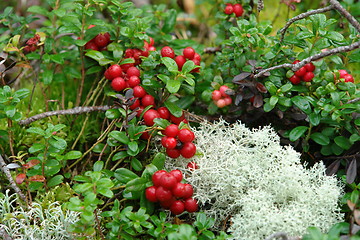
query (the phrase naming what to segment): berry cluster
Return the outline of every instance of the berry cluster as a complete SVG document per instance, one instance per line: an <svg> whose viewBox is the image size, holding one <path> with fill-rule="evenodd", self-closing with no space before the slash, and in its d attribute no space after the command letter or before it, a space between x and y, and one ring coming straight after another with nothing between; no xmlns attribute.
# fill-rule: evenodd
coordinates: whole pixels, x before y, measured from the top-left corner
<svg viewBox="0 0 360 240"><path fill-rule="evenodd" d="M229 87L225 85L223 85L218 89L220 90L214 90L212 93L212 99L217 107L222 108L231 104L232 103L232 99L226 92L227 89L229 89Z"/></svg>
<svg viewBox="0 0 360 240"><path fill-rule="evenodd" d="M225 8L224 11L225 14L230 15L233 13L234 13L236 17L239 17L243 15L244 11L242 5L238 3L236 4L227 3Z"/></svg>
<svg viewBox="0 0 360 240"><path fill-rule="evenodd" d="M339 78L342 79L344 79L344 82L350 82L354 83L354 79L352 75L350 74L345 70L338 70L339 74ZM336 80L336 78L334 75L334 80Z"/></svg>
<svg viewBox="0 0 360 240"><path fill-rule="evenodd" d="M28 40L27 39L26 45L23 50L26 53L34 52L37 48L37 46L40 40L40 35L36 34L35 33L34 37L33 37Z"/></svg>
<svg viewBox="0 0 360 240"><path fill-rule="evenodd" d="M193 61L195 65L200 66L201 58L201 56L197 53L195 51L192 47L187 47L184 49L183 50L183 55L181 55L175 56L175 52L174 51L171 47L167 46L166 46L161 49L161 56L164 57L168 57L174 59L178 66L179 71L181 71L182 67L185 63L188 59L189 60ZM193 72L199 72L199 68L196 68L191 71Z"/></svg>
<svg viewBox="0 0 360 240"><path fill-rule="evenodd" d="M107 45L111 42L110 38L110 34L107 32L105 33L100 33L92 39L85 44L84 48L86 49L90 49L98 51L103 51L107 49ZM87 28L89 29L93 27L95 27L95 25L91 25Z"/></svg>
<svg viewBox="0 0 360 240"><path fill-rule="evenodd" d="M150 37L150 41L149 43L145 41L144 42L144 50L139 50L141 49L135 48L131 49L131 48L125 50L124 56L124 60L127 59L133 59L134 63L131 63L123 64L124 66L123 67L125 70L130 67L138 65L141 63L141 57L148 57L150 51L156 51L156 49L154 46L154 39Z"/></svg>
<svg viewBox="0 0 360 240"><path fill-rule="evenodd" d="M193 189L192 185L188 184L181 183L183 176L181 170L173 170L168 172L164 170L159 170L154 173L152 177L153 186L146 188L145 193L146 199L152 202L159 202L162 207L171 211L174 215L178 215L186 211L190 213L198 211L198 205L196 200L192 197L193 193Z"/></svg>
<svg viewBox="0 0 360 240"><path fill-rule="evenodd" d="M289 80L294 84L296 85L300 83L302 81L306 82L310 82L314 77L314 73L315 67L311 62L309 63L308 63L295 72L294 71L294 75L291 76ZM293 62L293 65L301 61L297 60Z"/></svg>
<svg viewBox="0 0 360 240"><path fill-rule="evenodd" d="M194 134L191 130L187 128L179 129L178 125L174 124L169 124L171 125L167 126L163 132L165 136L161 139L161 144L166 148L166 152L169 157L173 158L177 158L181 155L185 158L190 158L194 156L196 152L196 147L194 143L192 142L195 138Z"/></svg>

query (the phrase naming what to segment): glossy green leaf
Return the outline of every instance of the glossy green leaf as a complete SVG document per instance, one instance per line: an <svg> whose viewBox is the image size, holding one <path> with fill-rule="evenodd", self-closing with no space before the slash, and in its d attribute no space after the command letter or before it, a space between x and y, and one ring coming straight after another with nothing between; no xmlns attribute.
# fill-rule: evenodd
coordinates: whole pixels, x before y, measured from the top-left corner
<svg viewBox="0 0 360 240"><path fill-rule="evenodd" d="M147 179L138 177L138 178L133 179L128 182L127 181L126 188L127 190L131 192L143 191L146 187Z"/></svg>
<svg viewBox="0 0 360 240"><path fill-rule="evenodd" d="M181 85L181 81L177 80L179 79L170 78L167 82L166 85L166 89L171 93L177 93L179 90Z"/></svg>
<svg viewBox="0 0 360 240"><path fill-rule="evenodd" d="M295 128L290 131L289 136L290 141L295 141L297 140L304 135L304 134L308 129L308 127L304 126L299 126Z"/></svg>
<svg viewBox="0 0 360 240"><path fill-rule="evenodd" d="M176 62L172 58L166 57L165 57L161 58L161 60L162 62L171 73L177 73L178 71L178 66Z"/></svg>
<svg viewBox="0 0 360 240"><path fill-rule="evenodd" d="M170 9L167 13L168 13L166 18L164 20L164 24L162 28L162 30L164 33L168 33L172 31L173 30L176 23L177 13L178 12L174 9Z"/></svg>
<svg viewBox="0 0 360 240"><path fill-rule="evenodd" d="M131 163L130 161L132 168L136 171L141 171L143 169L143 165L142 164L138 159L134 158L132 158Z"/></svg>
<svg viewBox="0 0 360 240"><path fill-rule="evenodd" d="M102 161L96 161L93 166L93 171L97 172L102 170L104 165L104 162Z"/></svg>
<svg viewBox="0 0 360 240"><path fill-rule="evenodd" d="M109 137L113 138L118 141L124 144L128 144L130 140L129 139L125 132L114 130L116 131L113 131L109 133Z"/></svg>
<svg viewBox="0 0 360 240"><path fill-rule="evenodd" d="M57 175L53 177L47 181L47 187L53 187L62 183L64 178L62 175Z"/></svg>
<svg viewBox="0 0 360 240"><path fill-rule="evenodd" d="M45 136L45 131L38 127L31 127L25 131L29 133L34 133L38 135Z"/></svg>
<svg viewBox="0 0 360 240"><path fill-rule="evenodd" d="M312 134L311 133L310 138L313 140L317 143L324 146L329 144L330 142L330 141L329 137L326 136L319 132L316 132Z"/></svg>
<svg viewBox="0 0 360 240"><path fill-rule="evenodd" d="M175 103L168 100L164 102L164 105L167 107L171 114L172 114L176 117L181 117L183 113L183 110L175 104Z"/></svg>
<svg viewBox="0 0 360 240"><path fill-rule="evenodd" d="M309 102L305 97L301 96L297 95L299 96L296 96L292 98L292 102L301 110L305 113L308 114L310 114L312 112L311 107Z"/></svg>
<svg viewBox="0 0 360 240"><path fill-rule="evenodd" d="M79 151L74 150L72 151L71 151L67 153L66 152L65 158L69 160L75 159L79 159L82 155L83 154Z"/></svg>
<svg viewBox="0 0 360 240"><path fill-rule="evenodd" d="M133 179L138 178L138 174L137 176L135 173L128 169L124 168L120 168L116 170L115 171L115 175L114 173L115 178L121 182L122 183L126 183Z"/></svg>
<svg viewBox="0 0 360 240"><path fill-rule="evenodd" d="M334 138L334 141L336 144L337 145L343 149L348 150L351 146L352 145L348 138L347 138L343 136L338 136Z"/></svg>

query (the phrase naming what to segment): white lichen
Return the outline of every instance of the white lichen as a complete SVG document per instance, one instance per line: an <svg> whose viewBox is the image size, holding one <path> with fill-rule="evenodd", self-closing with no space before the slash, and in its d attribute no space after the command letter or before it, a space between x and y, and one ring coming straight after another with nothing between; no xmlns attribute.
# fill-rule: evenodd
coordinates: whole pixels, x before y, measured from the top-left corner
<svg viewBox="0 0 360 240"><path fill-rule="evenodd" d="M262 239L276 232L286 232L290 235L297 236L304 234L309 226L315 226L324 231L328 230L334 223L341 221L343 217L338 206L339 198L343 192L342 187L336 178L325 175L325 168L323 164L317 164L311 168L307 169L300 163L300 154L289 146L285 147L280 145L280 140L275 131L270 127L265 127L261 129L251 130L239 122L229 126L222 120L214 124L204 123L195 132L197 149L200 154L190 160L180 159L167 161L167 168L179 168L186 172L186 180L195 187L195 197L208 215L215 218L219 228L224 225L224 221L230 217L231 226L227 230L233 235L233 239L244 239L253 240ZM195 161L200 168L194 171L189 171L184 168L189 161Z"/></svg>

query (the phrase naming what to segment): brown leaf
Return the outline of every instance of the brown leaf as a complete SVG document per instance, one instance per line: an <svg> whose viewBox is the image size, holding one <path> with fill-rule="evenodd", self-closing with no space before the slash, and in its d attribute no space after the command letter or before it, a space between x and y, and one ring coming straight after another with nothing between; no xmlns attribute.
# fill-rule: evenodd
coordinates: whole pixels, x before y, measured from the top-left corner
<svg viewBox="0 0 360 240"><path fill-rule="evenodd" d="M235 76L232 81L234 83L239 83L239 81L243 80L250 76L252 74L249 72L244 72L240 73L241 74Z"/></svg>
<svg viewBox="0 0 360 240"><path fill-rule="evenodd" d="M253 105L255 108L261 108L259 107L263 106L263 99L262 95L255 95Z"/></svg>
<svg viewBox="0 0 360 240"><path fill-rule="evenodd" d="M352 202L349 200L347 200L347 204L350 210L353 211L355 210L356 204Z"/></svg>
<svg viewBox="0 0 360 240"><path fill-rule="evenodd" d="M357 175L357 161L355 157L354 157L349 164L346 172L346 179L348 184L349 184L353 183Z"/></svg>
<svg viewBox="0 0 360 240"><path fill-rule="evenodd" d="M17 184L19 184L23 183L23 182L26 178L26 174L22 173L21 173L17 175L15 180Z"/></svg>
<svg viewBox="0 0 360 240"><path fill-rule="evenodd" d="M337 160L335 161L328 166L326 170L326 175L330 176L334 174L338 171L340 164L340 160Z"/></svg>
<svg viewBox="0 0 360 240"><path fill-rule="evenodd" d="M38 182L44 182L45 181L45 177L42 175L36 175L29 177L29 181Z"/></svg>
<svg viewBox="0 0 360 240"><path fill-rule="evenodd" d="M358 210L354 210L354 219L357 224L360 224L360 211Z"/></svg>
<svg viewBox="0 0 360 240"><path fill-rule="evenodd" d="M33 159L31 160L27 163L22 166L27 169L28 169L40 163L41 162L37 159Z"/></svg>
<svg viewBox="0 0 360 240"><path fill-rule="evenodd" d="M256 82L256 87L259 92L263 93L267 93L267 91L266 87L262 84L258 82L257 84Z"/></svg>

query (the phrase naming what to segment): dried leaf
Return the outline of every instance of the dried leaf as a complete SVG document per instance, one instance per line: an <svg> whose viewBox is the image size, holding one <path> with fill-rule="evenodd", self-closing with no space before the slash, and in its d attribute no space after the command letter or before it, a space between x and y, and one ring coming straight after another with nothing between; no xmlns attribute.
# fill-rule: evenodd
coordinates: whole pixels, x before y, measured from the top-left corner
<svg viewBox="0 0 360 240"><path fill-rule="evenodd" d="M19 184L23 183L23 182L26 178L26 174L22 173L21 173L17 175L15 181L18 185Z"/></svg>
<svg viewBox="0 0 360 240"><path fill-rule="evenodd" d="M135 112L134 110L132 113L128 115L127 121L131 121L137 114L136 110Z"/></svg>
<svg viewBox="0 0 360 240"><path fill-rule="evenodd" d="M125 92L125 98L128 99L132 98L133 96L133 89L131 88L129 89Z"/></svg>
<svg viewBox="0 0 360 240"><path fill-rule="evenodd" d="M261 108L259 107L263 106L263 99L262 95L255 95L253 105L255 108Z"/></svg>
<svg viewBox="0 0 360 240"><path fill-rule="evenodd" d="M42 175L36 175L29 177L29 181L38 182L44 182L45 181L45 177Z"/></svg>
<svg viewBox="0 0 360 240"><path fill-rule="evenodd" d="M267 91L266 87L262 84L258 82L257 84L256 82L256 87L259 92L263 93L267 93Z"/></svg>
<svg viewBox="0 0 360 240"><path fill-rule="evenodd" d="M340 164L340 160L337 160L335 161L328 166L326 170L326 175L330 176L334 174L338 171Z"/></svg>
<svg viewBox="0 0 360 240"><path fill-rule="evenodd" d="M254 67L256 65L257 61L255 60L248 60L248 64Z"/></svg>
<svg viewBox="0 0 360 240"><path fill-rule="evenodd" d="M40 163L41 162L37 159L33 159L31 160L27 163L22 166L27 169L28 169Z"/></svg>
<svg viewBox="0 0 360 240"><path fill-rule="evenodd" d="M251 73L249 72L244 72L240 73L241 74L235 76L232 81L234 83L238 83L240 81L245 79L251 75Z"/></svg>
<svg viewBox="0 0 360 240"><path fill-rule="evenodd" d="M360 224L360 211L358 210L354 210L354 219L357 224Z"/></svg>
<svg viewBox="0 0 360 240"><path fill-rule="evenodd" d="M349 184L353 183L357 175L357 161L355 157L351 160L351 161L349 165L348 166L346 173L346 175L347 183Z"/></svg>
<svg viewBox="0 0 360 240"><path fill-rule="evenodd" d="M235 98L235 102L234 102L236 106L240 104L239 103L243 100L243 95L241 94L237 94Z"/></svg>

